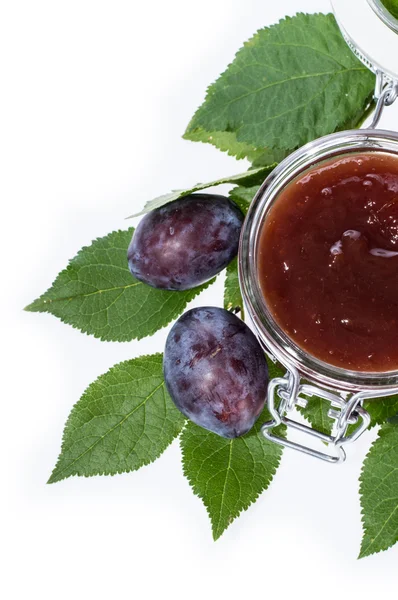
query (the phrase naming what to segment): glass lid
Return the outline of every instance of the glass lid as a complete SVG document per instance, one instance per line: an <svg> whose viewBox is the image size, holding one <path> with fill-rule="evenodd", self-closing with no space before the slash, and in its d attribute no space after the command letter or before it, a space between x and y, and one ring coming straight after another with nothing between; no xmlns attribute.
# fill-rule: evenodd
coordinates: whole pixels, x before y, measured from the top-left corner
<svg viewBox="0 0 398 600"><path fill-rule="evenodd" d="M332 5L337 22L347 43L360 60L374 72L380 71L394 81L398 81L398 17L398 0L331 0Z"/></svg>

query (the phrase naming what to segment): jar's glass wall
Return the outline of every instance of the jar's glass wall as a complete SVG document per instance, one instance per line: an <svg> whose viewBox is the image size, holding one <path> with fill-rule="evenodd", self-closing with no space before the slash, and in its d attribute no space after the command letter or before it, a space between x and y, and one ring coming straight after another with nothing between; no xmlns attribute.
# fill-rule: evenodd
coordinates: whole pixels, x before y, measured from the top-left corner
<svg viewBox="0 0 398 600"><path fill-rule="evenodd" d="M259 284L257 272L257 253L259 237L263 223L269 211L282 189L295 178L309 168L329 159L349 153L357 153L373 151L385 151L398 155L398 133L372 130L354 130L330 135L310 143L288 157L278 166L264 183L253 201L242 231L239 259L240 278L243 296L248 313L262 342L278 360L287 367L291 365L298 369L303 375L318 383L329 387L348 390L371 389L375 387L394 390L398 384L398 371L386 373L373 373L350 371L325 363L308 354L291 340L275 321L267 306Z"/></svg>
<svg viewBox="0 0 398 600"><path fill-rule="evenodd" d="M384 6L383 2L397 2L397 0L330 0L337 23L343 36L351 50L373 72L380 72L393 81L398 80L398 22L388 9Z"/></svg>
<svg viewBox="0 0 398 600"><path fill-rule="evenodd" d="M380 19L390 27L394 31L398 34L398 0L367 0Z"/></svg>

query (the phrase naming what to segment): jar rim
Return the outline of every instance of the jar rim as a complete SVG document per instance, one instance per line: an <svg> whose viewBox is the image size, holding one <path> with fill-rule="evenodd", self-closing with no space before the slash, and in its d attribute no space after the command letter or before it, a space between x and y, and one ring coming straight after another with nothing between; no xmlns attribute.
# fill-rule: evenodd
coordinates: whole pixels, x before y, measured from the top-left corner
<svg viewBox="0 0 398 600"><path fill-rule="evenodd" d="M238 258L239 278L245 308L260 340L268 351L288 369L295 368L308 379L324 386L345 391L371 390L375 388L393 392L398 391L398 370L387 372L371 372L347 370L320 360L297 345L283 330L276 321L268 308L258 281L257 270L257 246L260 232L267 214L282 190L297 176L320 163L342 155L375 152L385 152L398 155L398 133L386 130L364 129L340 132L325 136L307 144L287 157L274 169L261 186L252 202L242 228Z"/></svg>
<svg viewBox="0 0 398 600"><path fill-rule="evenodd" d="M396 58L398 50L398 22L381 4L378 0L331 0L334 15L341 32L346 42L354 54L370 69L374 72L381 71L394 81L398 79L397 63Z"/></svg>
<svg viewBox="0 0 398 600"><path fill-rule="evenodd" d="M371 6L374 11L377 15L386 25L396 33L398 33L398 19L390 12L388 8L384 5L382 0L368 0L368 2Z"/></svg>

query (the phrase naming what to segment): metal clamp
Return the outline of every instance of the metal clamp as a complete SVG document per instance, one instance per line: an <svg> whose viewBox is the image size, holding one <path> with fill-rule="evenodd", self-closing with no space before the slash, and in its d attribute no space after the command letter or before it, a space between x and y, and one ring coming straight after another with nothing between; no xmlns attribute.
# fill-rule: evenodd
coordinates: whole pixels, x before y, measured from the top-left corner
<svg viewBox="0 0 398 600"><path fill-rule="evenodd" d="M398 82L392 80L386 77L384 73L378 71L376 75L376 83L374 95L374 98L376 102L376 107L373 116L372 122L368 128L371 129L375 129L379 122L385 107L393 104L398 96Z"/></svg>
<svg viewBox="0 0 398 600"><path fill-rule="evenodd" d="M340 463L345 461L346 457L344 446L357 440L368 427L370 423L370 416L362 406L364 399L386 396L385 392L381 391L369 392L358 392L347 399L343 396L310 384L300 384L300 378L298 373L295 369L291 369L282 377L271 380L268 389L268 409L272 416L272 420L263 424L261 430L265 438L281 445L304 453L330 463ZM329 435L299 422L292 418L287 416L297 406L306 407L308 399L313 396L317 396L329 402L331 407L328 412L328 416L335 421L334 432ZM292 441L273 432L278 425L285 425L326 443L330 451L326 452ZM348 425L357 425L353 432L347 435Z"/></svg>

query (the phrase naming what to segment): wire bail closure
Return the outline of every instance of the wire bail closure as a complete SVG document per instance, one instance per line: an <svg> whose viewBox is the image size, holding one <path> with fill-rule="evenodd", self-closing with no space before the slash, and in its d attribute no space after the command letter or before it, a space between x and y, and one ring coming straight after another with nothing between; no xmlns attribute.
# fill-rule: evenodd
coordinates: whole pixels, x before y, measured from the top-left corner
<svg viewBox="0 0 398 600"><path fill-rule="evenodd" d="M367 392L360 392L355 394L348 400L342 396L316 386L305 383L301 384L298 372L293 369L288 371L284 377L271 380L268 389L268 409L273 417L271 421L264 423L261 430L265 438L278 444L301 452L330 463L340 463L345 461L346 457L344 446L357 440L368 427L370 423L370 416L362 406L362 402L371 395ZM303 424L288 416L296 406L305 408L311 396L317 396L329 402L331 407L328 412L328 416L335 420L334 433L329 435ZM329 452L322 451L300 443L292 441L272 431L281 424L306 434L327 444ZM357 425L351 433L347 435L348 425ZM376 396L372 392L371 397Z"/></svg>
<svg viewBox="0 0 398 600"><path fill-rule="evenodd" d="M278 444L301 452L330 463L343 463L346 458L345 446L356 441L370 425L371 419L369 414L363 407L364 400L386 397L391 395L391 391L380 390L368 391L360 391L350 395L344 392L336 393L317 386L305 383L300 384L300 375L296 369L290 367L284 377L275 378L270 381L268 388L268 409L273 419L263 424L261 431L265 438ZM298 406L306 409L309 399L314 396L320 397L331 405L327 415L336 422L330 435L299 422L288 415ZM289 440L272 431L280 425L292 428L319 440L326 444L329 450L328 452L318 450L310 446ZM356 427L348 433L349 425Z"/></svg>
<svg viewBox="0 0 398 600"><path fill-rule="evenodd" d="M363 402L367 399L373 399L388 396L391 392L379 391L361 391L354 394L349 398L306 383L300 384L300 378L297 370L291 369L281 378L275 378L269 383L268 392L268 408L273 418L262 426L261 431L264 437L282 446L290 448L330 463L340 463L345 461L346 457L344 446L357 440L369 426L371 421L369 413L363 408ZM316 396L329 402L331 407L328 412L328 416L335 421L334 432L329 435L310 427L287 416L297 406L306 408L309 398ZM330 448L330 452L324 452L303 444L289 440L272 431L280 425L285 425L322 441ZM349 425L356 426L352 432L347 434Z"/></svg>
<svg viewBox="0 0 398 600"><path fill-rule="evenodd" d="M398 96L398 82L390 79L382 71L377 71L376 76L376 82L374 96L376 103L376 107L374 113L372 122L369 126L369 129L375 129L379 122L385 107L393 104Z"/></svg>

